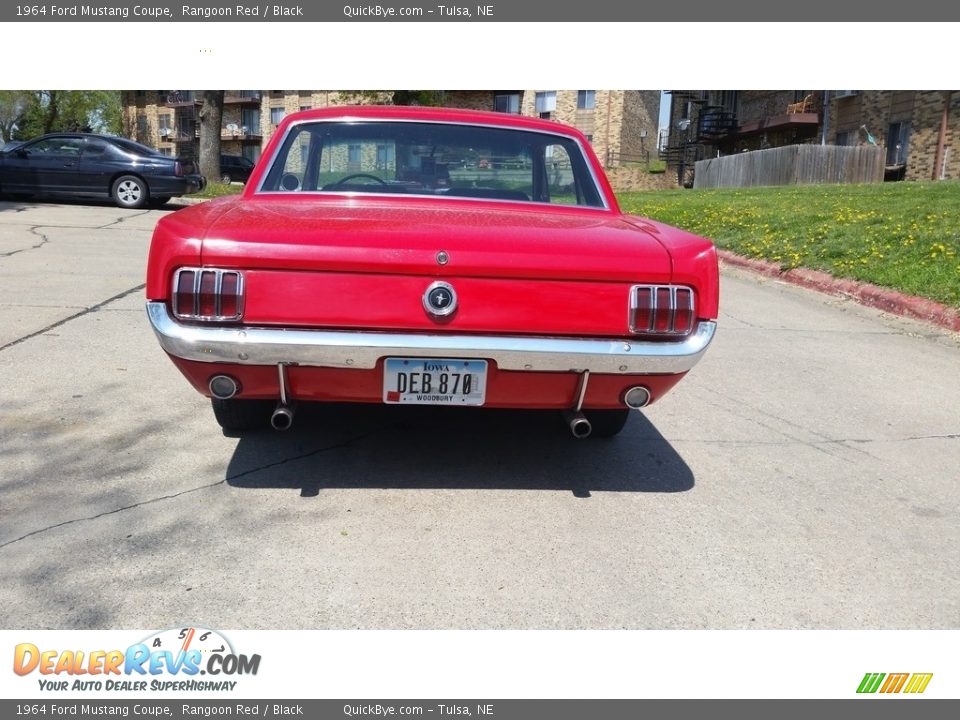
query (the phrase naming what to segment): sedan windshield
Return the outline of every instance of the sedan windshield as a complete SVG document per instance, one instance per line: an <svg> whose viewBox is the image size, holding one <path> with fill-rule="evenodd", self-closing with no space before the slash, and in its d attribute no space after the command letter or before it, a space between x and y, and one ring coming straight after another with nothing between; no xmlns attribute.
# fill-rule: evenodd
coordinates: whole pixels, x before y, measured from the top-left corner
<svg viewBox="0 0 960 720"><path fill-rule="evenodd" d="M579 144L572 138L547 133L480 126L410 122L307 122L292 126L260 187L261 192L312 192L425 195L604 207L604 202Z"/></svg>

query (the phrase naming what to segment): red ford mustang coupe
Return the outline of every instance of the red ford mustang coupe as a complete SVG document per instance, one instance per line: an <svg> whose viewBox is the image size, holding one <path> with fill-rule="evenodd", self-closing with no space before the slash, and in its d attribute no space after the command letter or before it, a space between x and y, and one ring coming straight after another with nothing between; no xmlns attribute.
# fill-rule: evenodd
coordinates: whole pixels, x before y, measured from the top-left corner
<svg viewBox="0 0 960 720"><path fill-rule="evenodd" d="M621 211L595 155L581 132L554 122L496 113L397 107L351 107L302 112L288 116L279 127L241 195L205 203L166 216L157 224L150 251L146 290L148 316L163 349L198 391L211 397L215 418L225 430L242 431L270 424L278 430L291 427L297 401L392 403L562 410L574 437L615 435L630 413L659 399L697 363L714 336L718 306L718 261L711 241Z"/></svg>

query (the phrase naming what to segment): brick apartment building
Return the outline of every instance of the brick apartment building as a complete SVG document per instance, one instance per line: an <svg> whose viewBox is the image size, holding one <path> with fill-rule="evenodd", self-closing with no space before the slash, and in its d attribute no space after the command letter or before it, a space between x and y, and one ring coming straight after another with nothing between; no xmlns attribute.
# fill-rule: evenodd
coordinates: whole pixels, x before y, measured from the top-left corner
<svg viewBox="0 0 960 720"><path fill-rule="evenodd" d="M611 168L625 162L644 162L655 156L661 91L615 90L504 90L500 91L442 91L441 102L444 106L512 113L553 119L576 127L586 134L601 161ZM225 96L221 135L224 154L242 155L255 160L285 114L305 109L388 101L388 94L377 97L364 93L330 90L227 90ZM193 156L198 151L200 91L148 91L122 91L124 134L170 155Z"/></svg>
<svg viewBox="0 0 960 720"><path fill-rule="evenodd" d="M670 123L662 154L669 167L677 171L684 183L691 178L693 163L697 160L751 150L807 143L846 145L876 144L885 150L887 179L931 180L960 178L960 91L907 91L885 90L835 91L809 90L736 91L680 90L671 92Z"/></svg>

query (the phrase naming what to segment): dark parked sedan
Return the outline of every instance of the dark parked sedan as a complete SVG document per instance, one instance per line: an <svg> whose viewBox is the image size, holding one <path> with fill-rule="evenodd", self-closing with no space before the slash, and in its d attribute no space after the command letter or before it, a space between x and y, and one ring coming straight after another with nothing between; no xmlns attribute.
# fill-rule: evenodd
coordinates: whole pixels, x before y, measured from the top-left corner
<svg viewBox="0 0 960 720"><path fill-rule="evenodd" d="M148 147L127 139L90 134L69 133L48 135L26 142L11 150L0 151L0 194L27 196L38 194L82 196L109 198L122 208L138 208L150 203L161 204L173 197L201 191L206 183L192 162L164 155Z"/></svg>
<svg viewBox="0 0 960 720"><path fill-rule="evenodd" d="M250 175L254 168L254 163L246 157L233 155L221 155L220 162L221 182L227 183L237 181L245 183L249 179Z"/></svg>

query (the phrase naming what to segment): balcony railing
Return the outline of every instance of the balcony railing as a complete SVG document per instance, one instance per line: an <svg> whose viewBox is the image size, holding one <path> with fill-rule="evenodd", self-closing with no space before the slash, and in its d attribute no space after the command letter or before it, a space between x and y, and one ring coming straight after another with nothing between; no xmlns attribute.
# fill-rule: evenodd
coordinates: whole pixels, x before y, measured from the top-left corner
<svg viewBox="0 0 960 720"><path fill-rule="evenodd" d="M262 96L259 91L240 91L239 93L235 92L225 94L224 101L225 104L240 104L259 105L261 101Z"/></svg>
<svg viewBox="0 0 960 720"><path fill-rule="evenodd" d="M169 142L189 142L194 140L199 137L199 127L184 127L169 130L166 135L161 135L161 138Z"/></svg>
<svg viewBox="0 0 960 720"><path fill-rule="evenodd" d="M175 90L166 92L164 104L169 107L181 107L201 104L201 100L194 91L187 91Z"/></svg>
<svg viewBox="0 0 960 720"><path fill-rule="evenodd" d="M259 125L252 125L250 126L244 125L242 126L225 127L221 129L221 140L228 140L255 141L262 139L262 133Z"/></svg>

